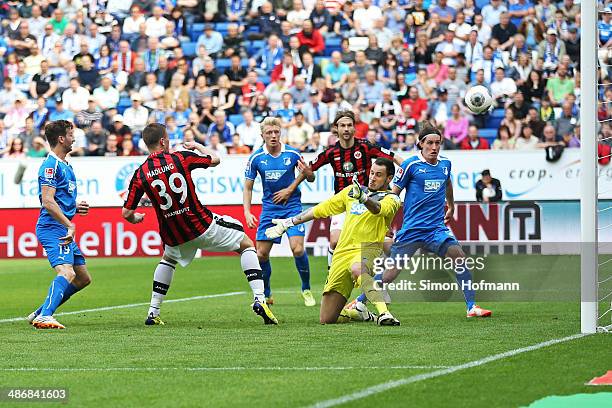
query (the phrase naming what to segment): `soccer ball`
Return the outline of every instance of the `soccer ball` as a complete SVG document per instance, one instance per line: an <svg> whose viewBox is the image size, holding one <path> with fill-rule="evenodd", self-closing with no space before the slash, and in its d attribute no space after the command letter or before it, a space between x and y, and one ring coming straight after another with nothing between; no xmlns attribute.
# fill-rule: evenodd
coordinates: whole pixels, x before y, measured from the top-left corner
<svg viewBox="0 0 612 408"><path fill-rule="evenodd" d="M481 85L477 85L469 89L466 94L464 100L467 107L475 114L481 114L489 110L493 102L493 100L487 88Z"/></svg>

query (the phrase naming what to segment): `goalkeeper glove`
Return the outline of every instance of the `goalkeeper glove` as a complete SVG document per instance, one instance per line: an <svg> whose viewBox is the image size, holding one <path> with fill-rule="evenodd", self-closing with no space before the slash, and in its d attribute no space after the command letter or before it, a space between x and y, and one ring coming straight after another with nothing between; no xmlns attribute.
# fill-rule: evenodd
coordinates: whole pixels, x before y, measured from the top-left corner
<svg viewBox="0 0 612 408"><path fill-rule="evenodd" d="M279 237L283 235L285 231L294 225L292 218L288 218L286 219L273 219L272 222L274 226L266 229L265 234L269 239L274 239Z"/></svg>
<svg viewBox="0 0 612 408"><path fill-rule="evenodd" d="M352 189L349 193L349 196L357 200L362 204L366 202L368 198L368 188L364 186L361 186L358 181L357 176L353 176L353 182Z"/></svg>

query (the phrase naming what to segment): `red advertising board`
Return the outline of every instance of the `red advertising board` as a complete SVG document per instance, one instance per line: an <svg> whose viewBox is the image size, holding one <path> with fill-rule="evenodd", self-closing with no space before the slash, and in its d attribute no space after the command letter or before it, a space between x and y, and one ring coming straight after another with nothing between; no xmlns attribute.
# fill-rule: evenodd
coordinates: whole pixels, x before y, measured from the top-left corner
<svg viewBox="0 0 612 408"><path fill-rule="evenodd" d="M76 225L76 240L81 250L86 257L147 256L161 256L163 252L161 239L159 235L156 215L152 208L139 208L139 212L146 213L145 221L135 225L129 223L121 217L121 208L92 208L87 216L75 216L73 220ZM35 233L35 227L39 213L39 209L0 209L0 259L7 258L19 258L40 257L44 256L42 247L38 243ZM244 224L243 207L238 205L232 206L208 206L212 211L219 214L228 215L239 220ZM254 215L259 216L262 206L252 206ZM245 228L248 235L254 240L256 230Z"/></svg>

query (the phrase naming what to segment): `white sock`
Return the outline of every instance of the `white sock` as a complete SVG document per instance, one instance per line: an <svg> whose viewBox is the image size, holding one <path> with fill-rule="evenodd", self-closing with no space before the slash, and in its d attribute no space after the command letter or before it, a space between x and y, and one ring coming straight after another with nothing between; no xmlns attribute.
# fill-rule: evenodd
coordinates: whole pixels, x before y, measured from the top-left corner
<svg viewBox="0 0 612 408"><path fill-rule="evenodd" d="M169 288L175 270L175 266L168 262L163 260L161 260L155 270L153 282L153 288L150 306L148 314L153 314L153 316L159 316L161 304Z"/></svg>
<svg viewBox="0 0 612 408"><path fill-rule="evenodd" d="M241 254L241 265L242 269L245 274L253 293L255 299L261 303L265 303L264 289L264 285L261 268L257 256L255 248L251 247L244 250Z"/></svg>
<svg viewBox="0 0 612 408"><path fill-rule="evenodd" d="M328 249L327 260L328 258L328 271L330 267L331 267L333 255L334 254L334 250L330 247Z"/></svg>

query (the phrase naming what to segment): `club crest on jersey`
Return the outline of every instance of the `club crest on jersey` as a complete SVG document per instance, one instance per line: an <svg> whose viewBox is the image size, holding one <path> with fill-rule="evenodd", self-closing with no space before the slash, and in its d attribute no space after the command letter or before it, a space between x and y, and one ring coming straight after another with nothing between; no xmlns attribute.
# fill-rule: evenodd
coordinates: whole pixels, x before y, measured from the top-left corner
<svg viewBox="0 0 612 408"><path fill-rule="evenodd" d="M442 180L425 180L424 183L424 192L426 193L430 193L438 191L442 185L444 181Z"/></svg>
<svg viewBox="0 0 612 408"><path fill-rule="evenodd" d="M448 174L448 169L447 167L443 167L443 172L446 177Z"/></svg>
<svg viewBox="0 0 612 408"><path fill-rule="evenodd" d="M354 166L352 162L344 162L342 165L343 171L347 173L351 172L354 170Z"/></svg>
<svg viewBox="0 0 612 408"><path fill-rule="evenodd" d="M45 178L49 179L53 179L54 178L54 174L55 172L54 168L45 168L44 173Z"/></svg>
<svg viewBox="0 0 612 408"><path fill-rule="evenodd" d="M354 157L357 161L358 160L362 158L362 153L359 151L355 151L354 153Z"/></svg>
<svg viewBox="0 0 612 408"><path fill-rule="evenodd" d="M68 192L72 194L76 189L76 183L69 181L68 186Z"/></svg>
<svg viewBox="0 0 612 408"><path fill-rule="evenodd" d="M287 158L284 158L284 164L285 166L289 166L291 163L291 159L289 157L285 157Z"/></svg>

